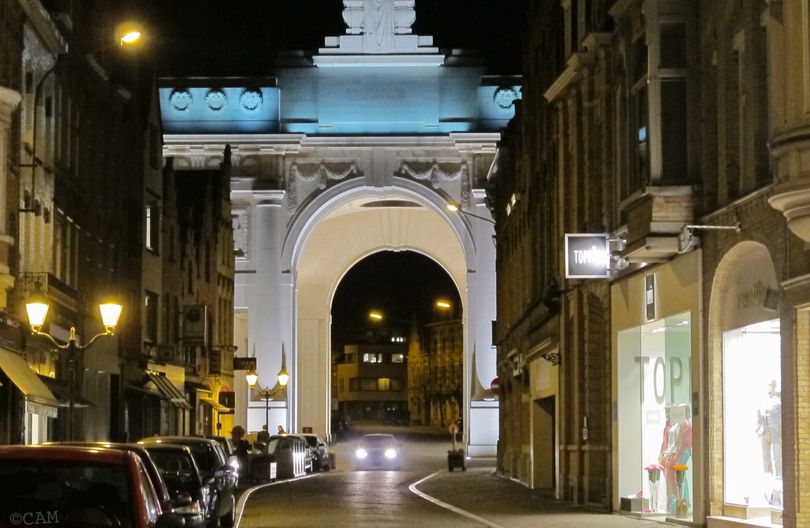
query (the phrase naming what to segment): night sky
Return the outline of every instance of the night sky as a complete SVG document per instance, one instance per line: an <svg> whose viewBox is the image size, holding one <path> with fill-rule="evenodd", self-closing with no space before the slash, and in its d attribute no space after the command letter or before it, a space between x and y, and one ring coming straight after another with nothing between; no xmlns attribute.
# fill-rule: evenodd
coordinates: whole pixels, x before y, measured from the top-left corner
<svg viewBox="0 0 810 528"><path fill-rule="evenodd" d="M376 326L368 320L368 312L373 309L381 310L390 319L399 319L399 321L390 321L391 326L402 327L409 328L414 313L420 323L432 322L443 316L434 309L435 299L442 298L450 300L454 307L460 307L458 291L447 273L434 261L420 254L408 251L402 252L385 251L374 254L362 260L351 269L340 283L332 306L333 324L333 345L352 340L355 336Z"/></svg>
<svg viewBox="0 0 810 528"><path fill-rule="evenodd" d="M179 0L130 0L130 10L133 15L144 19L148 27L153 28L152 53L159 65L161 75L228 76L254 76L267 74L277 51L301 49L313 52L324 44L324 37L344 34L346 27L342 18L343 0ZM463 48L480 50L490 68L490 74L520 74L520 47L527 0L417 0L414 34L434 36L434 45L442 49Z"/></svg>

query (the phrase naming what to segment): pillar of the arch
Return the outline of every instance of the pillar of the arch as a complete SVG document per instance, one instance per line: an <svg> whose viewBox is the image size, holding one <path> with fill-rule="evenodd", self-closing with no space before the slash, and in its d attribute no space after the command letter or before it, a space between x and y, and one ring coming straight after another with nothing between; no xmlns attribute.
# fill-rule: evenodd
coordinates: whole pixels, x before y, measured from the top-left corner
<svg viewBox="0 0 810 528"><path fill-rule="evenodd" d="M465 418L465 431L468 453L472 456L496 456L499 433L498 413L499 409L498 402L492 399L490 393L484 393L480 388L488 389L492 380L496 375L496 353L492 337L492 322L496 316L495 294L496 290L494 229L492 223L467 215L475 242L475 263L468 265L467 286L465 353L465 406L467 414ZM488 219L491 215L483 205L474 209L474 214Z"/></svg>
<svg viewBox="0 0 810 528"><path fill-rule="evenodd" d="M324 435L330 432L330 408L331 362L328 314L325 310L310 318L298 320L298 338L296 360L298 391L297 419L296 430L301 431L309 427L313 432Z"/></svg>
<svg viewBox="0 0 810 528"><path fill-rule="evenodd" d="M257 398L253 391L248 399L247 426L249 431L260 430L266 419L266 407L269 407L268 428L272 434L279 424L289 431L293 418L287 410L295 408L294 402L296 373L291 358L294 345L292 341L292 282L289 271L282 269L281 258L284 230L289 215L283 205L284 192L279 191L257 196L257 204L254 211L254 223L251 260L255 263L255 280L245 293L248 303L249 324L248 355L256 354L259 385L265 388L274 388L278 380L277 375L283 364L291 375L290 382L286 391L281 391L268 402Z"/></svg>

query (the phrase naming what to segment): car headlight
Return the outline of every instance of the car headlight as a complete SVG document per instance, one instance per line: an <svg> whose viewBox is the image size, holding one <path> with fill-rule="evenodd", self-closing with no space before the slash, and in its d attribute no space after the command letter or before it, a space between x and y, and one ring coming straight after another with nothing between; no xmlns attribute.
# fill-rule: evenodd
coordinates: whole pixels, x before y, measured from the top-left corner
<svg viewBox="0 0 810 528"><path fill-rule="evenodd" d="M396 450L392 448L387 448L384 454L387 459L395 459L397 456L397 452Z"/></svg>
<svg viewBox="0 0 810 528"><path fill-rule="evenodd" d="M358 448L355 453L356 457L360 459L365 459L368 455L367 451L363 448Z"/></svg>

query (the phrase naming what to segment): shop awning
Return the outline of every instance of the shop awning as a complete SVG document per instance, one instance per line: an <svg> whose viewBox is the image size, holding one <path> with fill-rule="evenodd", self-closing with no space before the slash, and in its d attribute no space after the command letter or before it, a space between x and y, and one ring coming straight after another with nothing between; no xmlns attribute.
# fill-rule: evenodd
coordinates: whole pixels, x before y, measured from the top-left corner
<svg viewBox="0 0 810 528"><path fill-rule="evenodd" d="M185 386L187 390L195 390L193 391L212 393L211 389L208 385L196 381L192 381L186 380L185 382Z"/></svg>
<svg viewBox="0 0 810 528"><path fill-rule="evenodd" d="M211 398L205 397L199 397L200 402L210 406L215 410L220 413L228 413L233 412L231 408L223 405L216 401Z"/></svg>
<svg viewBox="0 0 810 528"><path fill-rule="evenodd" d="M63 386L56 380L52 378L40 375L39 377L45 384L59 402L59 407L68 407L70 399L69 388ZM78 394L74 394L74 400L73 404L74 408L85 408L94 406L93 402Z"/></svg>
<svg viewBox="0 0 810 528"><path fill-rule="evenodd" d="M27 362L20 355L5 349L0 348L0 366L9 378L25 396L28 401L42 406L59 407L58 401L37 374L29 367ZM36 414L44 414L37 409ZM37 405L33 408L41 409ZM53 414L49 410L48 415Z"/></svg>
<svg viewBox="0 0 810 528"><path fill-rule="evenodd" d="M186 399L184 395L175 387L167 377L158 373L150 371L145 371L150 380L155 386L162 396L174 406L178 408L187 409L191 409L191 405Z"/></svg>

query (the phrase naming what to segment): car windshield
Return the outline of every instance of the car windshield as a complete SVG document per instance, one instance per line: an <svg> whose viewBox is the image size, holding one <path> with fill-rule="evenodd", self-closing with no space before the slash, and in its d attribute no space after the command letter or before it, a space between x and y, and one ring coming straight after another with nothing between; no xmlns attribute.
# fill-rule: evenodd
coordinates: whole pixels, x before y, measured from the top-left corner
<svg viewBox="0 0 810 528"><path fill-rule="evenodd" d="M206 443L189 443L187 444L182 444L190 448L195 461L201 472L212 473L216 470L219 464L216 456L211 446Z"/></svg>
<svg viewBox="0 0 810 528"><path fill-rule="evenodd" d="M124 466L80 462L41 460L4 460L0 468L0 518L7 519L15 512L34 512L38 519L37 524L73 526L118 526L125 528L132 526L131 496ZM33 517L30 524L35 524Z"/></svg>
<svg viewBox="0 0 810 528"><path fill-rule="evenodd" d="M196 496L199 485L197 474L192 461L188 455L184 452L162 449L150 449L149 452L155 464L159 469L166 485L170 492L175 493L182 491L188 492L192 497Z"/></svg>

